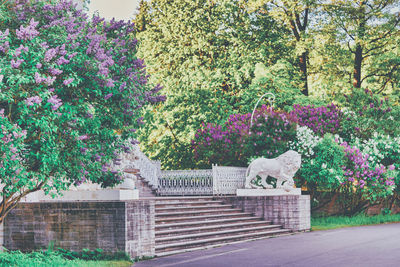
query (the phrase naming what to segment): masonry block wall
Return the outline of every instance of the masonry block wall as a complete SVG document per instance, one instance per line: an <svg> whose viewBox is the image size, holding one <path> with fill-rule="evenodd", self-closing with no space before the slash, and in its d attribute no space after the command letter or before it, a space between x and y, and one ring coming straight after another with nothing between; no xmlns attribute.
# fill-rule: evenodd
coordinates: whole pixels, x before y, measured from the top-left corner
<svg viewBox="0 0 400 267"><path fill-rule="evenodd" d="M234 207L243 209L243 211L252 213L257 216L264 218L266 220L272 221L273 224L280 224L285 228L294 231L307 231L311 229L310 216L310 196L306 195L290 195L286 196L271 196L249 197L229 197L221 198L226 202L231 203Z"/></svg>
<svg viewBox="0 0 400 267"><path fill-rule="evenodd" d="M32 251L48 247L51 242L54 246L74 251L79 251L85 248L92 250L98 248L108 252L126 251L131 257L154 256L154 200L133 200L129 201L95 202L55 202L21 203L8 214L4 222L4 246L10 250Z"/></svg>

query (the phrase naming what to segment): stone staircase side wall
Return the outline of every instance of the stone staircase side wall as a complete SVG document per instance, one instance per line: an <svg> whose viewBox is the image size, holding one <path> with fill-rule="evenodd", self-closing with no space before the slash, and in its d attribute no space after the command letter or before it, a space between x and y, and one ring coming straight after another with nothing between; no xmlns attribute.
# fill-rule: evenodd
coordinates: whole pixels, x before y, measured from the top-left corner
<svg viewBox="0 0 400 267"><path fill-rule="evenodd" d="M154 201L146 200L131 200L129 201L111 201L105 202L101 201L61 202L20 203L7 216L4 223L4 247L10 250L30 251L47 248L49 244L54 243L54 247L58 247L74 251L80 251L85 248L92 250L99 248L107 252L126 251L131 257L154 256Z"/></svg>
<svg viewBox="0 0 400 267"><path fill-rule="evenodd" d="M138 201L126 201L126 219L127 217L126 225L127 229L126 234L126 246L125 250L132 258L136 257L151 256L155 255L155 200L142 200Z"/></svg>
<svg viewBox="0 0 400 267"><path fill-rule="evenodd" d="M273 224L279 224L283 226L283 228L289 229L295 232L300 231L309 231L311 227L310 199L310 195L295 195L289 196L271 196L249 197L220 197L224 202L232 204L235 208L241 208L244 212L248 212L252 213L256 216L264 218L265 220L272 221Z"/></svg>

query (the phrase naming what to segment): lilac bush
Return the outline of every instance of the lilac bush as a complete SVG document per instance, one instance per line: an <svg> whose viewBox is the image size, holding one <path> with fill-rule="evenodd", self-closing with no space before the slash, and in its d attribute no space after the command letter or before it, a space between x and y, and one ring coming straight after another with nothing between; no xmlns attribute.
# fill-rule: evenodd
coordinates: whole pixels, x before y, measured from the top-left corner
<svg viewBox="0 0 400 267"><path fill-rule="evenodd" d="M112 163L119 164L118 153L128 150L127 141L135 138L134 131L143 123L140 115L141 107L149 103L154 103L164 100L157 93L161 87L150 88L147 84L147 77L142 60L135 56L137 42L134 36L135 29L133 23L113 20L108 22L96 15L90 20L84 12L76 9L71 1L39 1L17 0L6 2L0 5L0 17L6 18L5 23L0 23L0 116L1 124L0 141L0 177L3 187L1 193L3 201L0 206L0 223L13 206L25 195L33 191L42 189L46 192L58 192L66 189L73 184L77 185L87 180L100 184L104 187L114 185L120 181L121 175L110 168Z"/></svg>
<svg viewBox="0 0 400 267"><path fill-rule="evenodd" d="M204 124L202 128L198 130L192 142L195 158L200 161L204 167L214 164L218 164L238 166L246 166L250 158L263 156L270 158L277 156L286 151L288 141L293 139L295 135L295 124L296 118L290 114L276 111L266 106L263 106L255 112L252 127L250 121L251 117L251 113L243 114L235 114L230 116L224 125Z"/></svg>
<svg viewBox="0 0 400 267"><path fill-rule="evenodd" d="M330 133L334 134L339 132L342 119L343 119L343 115L341 111L337 106L332 103L332 104L326 106L316 107L312 105L305 106L295 105L293 111L290 113L297 116L299 126L306 126L314 131L318 135L322 136L326 133Z"/></svg>
<svg viewBox="0 0 400 267"><path fill-rule="evenodd" d="M370 165L368 154L363 154L361 150L354 146L350 146L346 141L340 144L344 148L346 161L342 164L343 176L341 183L342 200L340 202L345 213L352 215L366 207L371 203L375 203L380 201L386 197L392 194L395 187L395 183L394 181L396 173L393 165L386 167L382 165L374 166Z"/></svg>

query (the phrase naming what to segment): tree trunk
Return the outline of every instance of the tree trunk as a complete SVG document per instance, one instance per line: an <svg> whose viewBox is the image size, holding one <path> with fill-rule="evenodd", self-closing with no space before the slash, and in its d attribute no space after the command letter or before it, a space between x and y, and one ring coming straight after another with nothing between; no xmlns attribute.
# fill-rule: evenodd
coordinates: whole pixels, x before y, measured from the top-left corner
<svg viewBox="0 0 400 267"><path fill-rule="evenodd" d="M357 44L355 52L354 66L353 77L353 86L357 88L360 88L361 86L361 71L363 56L363 49L360 44Z"/></svg>
<svg viewBox="0 0 400 267"><path fill-rule="evenodd" d="M355 56L354 60L353 81L353 86L357 88L360 88L362 83L361 76L361 72L363 57L363 48L360 43L364 38L366 29L365 30L366 24L366 19L365 15L366 9L365 11L366 6L365 6L367 1L361 1L360 3L360 7L358 11L358 15L357 19L358 23L358 37L357 35L358 42L356 39L356 48L354 52Z"/></svg>
<svg viewBox="0 0 400 267"><path fill-rule="evenodd" d="M305 96L308 96L309 92L308 91L308 81L307 76L308 78L307 67L308 52L303 52L301 56L299 58L299 63L301 74L301 79L303 83L304 87L304 88L302 92Z"/></svg>

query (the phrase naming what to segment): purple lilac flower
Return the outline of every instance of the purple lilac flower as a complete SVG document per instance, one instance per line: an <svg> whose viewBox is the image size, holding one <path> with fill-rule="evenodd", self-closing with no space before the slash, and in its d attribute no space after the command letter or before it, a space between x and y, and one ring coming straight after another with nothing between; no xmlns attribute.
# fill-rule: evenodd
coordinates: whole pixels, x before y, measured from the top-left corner
<svg viewBox="0 0 400 267"><path fill-rule="evenodd" d="M44 83L49 86L50 86L55 82L56 78L55 76L53 77L46 77L48 78L44 79Z"/></svg>
<svg viewBox="0 0 400 267"><path fill-rule="evenodd" d="M59 100L57 95L55 95L50 98L49 98L47 102L52 104L53 105L52 108L53 111L57 110L62 104L62 102L60 98Z"/></svg>
<svg viewBox="0 0 400 267"><path fill-rule="evenodd" d="M73 58L77 55L77 52L75 52L73 53L69 55L68 54L68 59L71 60Z"/></svg>
<svg viewBox="0 0 400 267"><path fill-rule="evenodd" d="M19 57L21 55L22 51L27 52L29 51L29 48L27 47L22 46L24 45L20 45L20 47L16 49L14 55L15 57Z"/></svg>
<svg viewBox="0 0 400 267"><path fill-rule="evenodd" d="M42 65L41 63L37 63L36 66L37 69L39 69L43 66Z"/></svg>
<svg viewBox="0 0 400 267"><path fill-rule="evenodd" d="M35 74L35 80L36 84L40 84L43 80L43 79L37 71Z"/></svg>
<svg viewBox="0 0 400 267"><path fill-rule="evenodd" d="M70 78L68 79L63 81L63 84L67 86L67 85L71 84L74 80L74 78Z"/></svg>
<svg viewBox="0 0 400 267"><path fill-rule="evenodd" d="M38 24L38 22L35 22L33 18L32 18L28 26L24 27L21 24L19 31L17 28L16 32L17 38L21 40L31 40L39 34L39 32L35 29Z"/></svg>
<svg viewBox="0 0 400 267"><path fill-rule="evenodd" d="M5 41L5 43L4 41L2 45L1 42L0 43L0 52L4 52L5 53L9 48L9 41ZM7 29L3 32L0 31L0 41L7 39L6 38L8 37L9 33L9 29Z"/></svg>
<svg viewBox="0 0 400 267"><path fill-rule="evenodd" d="M56 61L56 63L57 65L68 64L70 61L66 59L62 56L63 57L58 58Z"/></svg>
<svg viewBox="0 0 400 267"><path fill-rule="evenodd" d="M32 96L34 97L27 98L25 101L26 105L29 106L33 106L35 104L40 104L42 102L42 98L38 96Z"/></svg>
<svg viewBox="0 0 400 267"><path fill-rule="evenodd" d="M86 135L84 135L77 137L77 140L84 140L88 139L88 135L84 134Z"/></svg>
<svg viewBox="0 0 400 267"><path fill-rule="evenodd" d="M48 50L45 53L44 61L46 62L50 62L56 55L57 51L56 53L56 49L52 48Z"/></svg>
<svg viewBox="0 0 400 267"><path fill-rule="evenodd" d="M110 79L107 79L106 83L106 87L114 87L114 80Z"/></svg>
<svg viewBox="0 0 400 267"><path fill-rule="evenodd" d="M113 95L114 94L110 93L108 94L103 98L106 100L107 100L113 96Z"/></svg>
<svg viewBox="0 0 400 267"><path fill-rule="evenodd" d="M10 61L11 63L12 68L19 68L19 67L24 61L23 59L19 59L15 60L13 59Z"/></svg>
<svg viewBox="0 0 400 267"><path fill-rule="evenodd" d="M54 75L54 76L62 74L63 72L62 70L55 68L50 68L49 70L50 74Z"/></svg>

